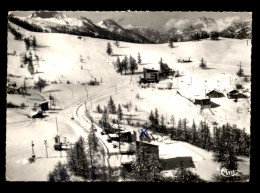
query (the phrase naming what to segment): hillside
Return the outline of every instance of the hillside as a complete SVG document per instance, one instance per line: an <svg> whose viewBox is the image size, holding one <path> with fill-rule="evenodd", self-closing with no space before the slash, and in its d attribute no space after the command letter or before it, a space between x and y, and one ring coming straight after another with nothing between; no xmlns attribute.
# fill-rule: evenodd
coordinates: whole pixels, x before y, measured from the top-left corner
<svg viewBox="0 0 260 193"><path fill-rule="evenodd" d="M12 102L19 105L24 102L27 106L23 109L7 109L6 168L6 174L10 181L45 181L48 173L59 160L64 161L59 152L53 150L53 137L57 134L55 118L58 118L59 133L73 144L80 135L86 137L90 125L86 120L83 125L75 119L70 119L74 115L80 114L77 119L83 120L86 108L95 119L102 114L96 114L96 107L99 103L102 107L107 104L108 98L112 96L116 104L127 104L130 100L133 106L138 108L137 112L133 107L130 111L124 110L125 116L132 115L136 121L146 122L151 111L157 108L160 115L165 115L167 122L173 114L176 119L187 118L190 125L194 119L197 124L202 120L206 120L212 130L212 122L217 121L220 126L227 123L235 124L241 129L245 128L246 132L250 133L250 102L251 87L250 82L244 83L236 75L240 61L246 75L251 75L251 48L250 41L248 47L246 40L222 38L218 41L204 40L196 42L191 41L174 43L174 48L169 48L167 44L148 44L120 42L120 47L113 46L115 41L89 37L79 37L67 34L31 32L10 22L14 28L28 38L35 37L38 45L35 50L30 48L27 52L24 41L14 40L14 36L8 31L8 59L7 78L19 85L23 84L25 77L27 86L33 86L35 81L40 77L47 80L48 85L40 92L34 89L28 89L32 96L25 96L14 94L7 94L7 102ZM181 76L177 78L162 79L158 84L143 88L138 85L139 76L142 76L143 67L158 69L160 57L169 67L179 71ZM197 95L204 95L205 91L215 88L219 89L225 93L225 97L212 100L220 106L211 109L214 115L208 110L204 110L201 114L199 107L177 93L177 91L187 98L193 98ZM139 51L143 62L139 66L136 74L121 75L115 72L114 63L119 56L121 62L125 56L137 57ZM202 152L205 157L202 161L195 162L198 168L196 172L206 180L210 181L210 175L217 171L215 161L213 168L211 154L204 150L186 145L198 154ZM42 119L31 119L25 116L30 113L34 104L47 100L50 94L56 98L56 109L46 112L46 117ZM234 88L236 83L241 83L248 91L249 99L239 99L237 103L226 97L226 90ZM36 54L40 59L38 64L34 59L33 65L38 72L32 75L28 72L26 65L21 69L21 56L31 53L34 58ZM40 157L34 164L28 163L28 159L31 155L31 140L35 142L35 154ZM249 161L246 157L240 166L244 174L249 174ZM202 57L206 60L209 69L203 70L199 68L199 62ZM48 141L49 156L53 159L45 159L44 139ZM111 42L114 54L110 56L106 53L107 42ZM101 82L99 86L81 85L95 79ZM176 60L180 58L185 59L191 57L192 63L180 63ZM167 89L167 83L173 82L173 89ZM111 156L110 160L117 159L116 156ZM115 150L110 143L111 152ZM139 99L135 96L139 94ZM110 161L116 165L118 163Z"/></svg>

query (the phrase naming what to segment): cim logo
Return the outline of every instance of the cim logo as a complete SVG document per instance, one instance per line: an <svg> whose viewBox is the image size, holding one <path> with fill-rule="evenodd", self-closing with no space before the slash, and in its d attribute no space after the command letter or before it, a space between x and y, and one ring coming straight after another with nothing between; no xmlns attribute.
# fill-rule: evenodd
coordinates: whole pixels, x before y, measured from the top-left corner
<svg viewBox="0 0 260 193"><path fill-rule="evenodd" d="M222 168L221 168L220 172L222 176L227 177L239 176L240 173L241 175L241 172L237 170L230 170L224 167Z"/></svg>

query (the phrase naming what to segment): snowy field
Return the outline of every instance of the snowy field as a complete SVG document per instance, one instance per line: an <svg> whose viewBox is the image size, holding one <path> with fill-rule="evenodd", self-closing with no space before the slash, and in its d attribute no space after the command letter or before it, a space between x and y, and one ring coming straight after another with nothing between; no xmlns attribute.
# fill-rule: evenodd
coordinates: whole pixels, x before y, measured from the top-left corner
<svg viewBox="0 0 260 193"><path fill-rule="evenodd" d="M177 91L191 99L196 95L204 95L205 91L216 88L224 91L230 88L235 88L235 84L242 81L235 76L240 61L246 75L251 75L251 45L247 46L246 40L226 39L222 38L218 41L204 40L196 42L180 42L174 43L174 48L169 48L167 44L138 44L121 42L119 47L114 46L113 41L87 37L80 39L73 35L63 34L30 32L19 27L19 31L28 37L35 36L39 46L36 51L32 51L33 55L38 55L40 59L39 64L35 66L38 72L32 77L26 67L21 68L21 55L25 53L29 55L25 48L24 42L15 40L12 34L8 31L8 54L16 50L16 55L8 55L8 66L7 73L21 77L6 77L22 86L25 77L27 77L26 84L31 87L39 76L47 81L48 85L40 92L36 90L30 90L31 96L13 95L7 94L7 102L12 102L19 105L23 102L28 106L24 109L7 109L6 142L6 178L11 181L46 181L48 172L52 170L55 164L60 160L65 161L66 152L62 152L63 155L53 149L54 137L57 132L55 118L56 116L58 121L58 132L71 143L75 142L79 136L87 136L88 129L91 124L84 120L83 113L86 107L94 118L100 115L95 112L98 103L102 107L107 104L109 98L111 95L116 104L125 104L131 101L133 106L129 113L123 107L124 115L131 114L136 121L143 122L147 120L151 110L158 109L160 115L164 115L168 122L173 114L176 119L187 118L191 126L193 118L197 124L204 119L211 125L215 121L221 125L227 123L235 124L241 129L245 128L247 133L250 133L250 99L239 99L237 103L225 97L211 100L220 106L212 108L212 112L204 109L200 114L200 109L187 99L178 95ZM125 55L136 57L139 51L143 62L138 68L138 72L142 72L144 66L159 69L159 63L160 58L172 68L178 70L182 76L165 80L148 88L141 88L138 83L139 77L143 74L129 75L121 75L116 73L113 63L119 55L121 61ZM35 103L43 101L51 95L56 99L56 110L49 111L46 118L34 120L26 117ZM203 152L203 156L209 160L206 165L203 157L198 157L196 163L197 173L201 174L204 179L210 180L210 174L217 169L217 164L212 162L212 154ZM27 159L31 157L31 141L35 143L34 150L38 159L33 163L29 163ZM185 143L181 145L200 155L201 149ZM111 42L115 56L108 56L106 52L107 42ZM209 69L203 70L199 68L199 61L202 57L206 60ZM247 158L241 167L245 174L249 174L249 161ZM120 162L118 156L111 157L109 162L119 168ZM103 82L98 86L81 85L95 79ZM191 57L192 63L178 63L177 59ZM49 158L46 158L44 140L48 141L48 148ZM242 83L244 87L249 89L248 93L250 97L251 89L250 83ZM172 82L174 87L170 90L166 89L168 82ZM116 151L111 144L107 146L110 153ZM100 135L101 141L106 141L105 137ZM51 81L57 81L58 84L51 84ZM207 173L211 166L212 172ZM74 114L75 120L70 119ZM15 29L18 26L11 24ZM67 80L72 84L66 84ZM135 96L139 94L139 99Z"/></svg>

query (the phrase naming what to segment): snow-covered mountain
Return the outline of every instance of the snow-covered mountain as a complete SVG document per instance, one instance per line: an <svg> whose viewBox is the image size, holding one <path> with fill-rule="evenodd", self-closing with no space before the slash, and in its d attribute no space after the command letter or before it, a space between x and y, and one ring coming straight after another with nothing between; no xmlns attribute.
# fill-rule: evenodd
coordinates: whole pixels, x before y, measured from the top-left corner
<svg viewBox="0 0 260 193"><path fill-rule="evenodd" d="M60 19L64 19L68 17L67 15L61 12L53 11L40 11L32 13L29 17L32 18L38 18L36 17L45 18L53 18Z"/></svg>
<svg viewBox="0 0 260 193"><path fill-rule="evenodd" d="M225 29L221 31L221 36L230 38L243 39L251 39L252 37L252 26L250 22L234 22Z"/></svg>
<svg viewBox="0 0 260 193"><path fill-rule="evenodd" d="M135 26L131 24L123 26L126 29L134 31L136 33L141 35L145 37L151 41L157 43L163 43L167 41L168 39L168 37L164 34L150 27L144 26Z"/></svg>
<svg viewBox="0 0 260 193"><path fill-rule="evenodd" d="M87 36L100 38L114 40L139 43L150 43L152 42L138 34L136 34L132 31L125 29L112 20L104 20L104 25L96 26L92 21L85 17L71 18L60 12L56 12L42 11L40 12L36 12L32 13L29 17L23 17L15 16L11 14L8 17L10 21L27 29L31 31L45 32L54 33L65 33L69 34Z"/></svg>
<svg viewBox="0 0 260 193"><path fill-rule="evenodd" d="M121 26L113 20L111 19L105 19L107 20L103 20L98 23L97 22L97 27L98 26L111 32L117 35L120 35L125 37L126 39L131 38L140 42L148 43L152 43L152 41L149 41L148 38L143 37L141 34L137 33L134 31L130 29L127 29Z"/></svg>

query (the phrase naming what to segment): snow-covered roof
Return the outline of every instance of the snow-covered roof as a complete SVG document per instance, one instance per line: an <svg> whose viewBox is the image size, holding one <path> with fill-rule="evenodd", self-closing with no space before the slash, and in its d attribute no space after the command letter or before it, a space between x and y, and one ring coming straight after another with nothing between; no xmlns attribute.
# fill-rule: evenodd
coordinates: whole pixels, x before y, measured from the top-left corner
<svg viewBox="0 0 260 193"><path fill-rule="evenodd" d="M134 161L135 157L135 155L121 155L121 164L129 164Z"/></svg>
<svg viewBox="0 0 260 193"><path fill-rule="evenodd" d="M120 136L117 134L108 134L109 137L114 138L118 138Z"/></svg>
<svg viewBox="0 0 260 193"><path fill-rule="evenodd" d="M160 144L159 147L159 158L162 159L167 159L181 157L192 157L193 161L199 161L203 159L201 156L190 149L184 146L182 143L176 142L177 143L169 144Z"/></svg>
<svg viewBox="0 0 260 193"><path fill-rule="evenodd" d="M40 102L39 105L50 102L48 101L42 101L44 102Z"/></svg>

